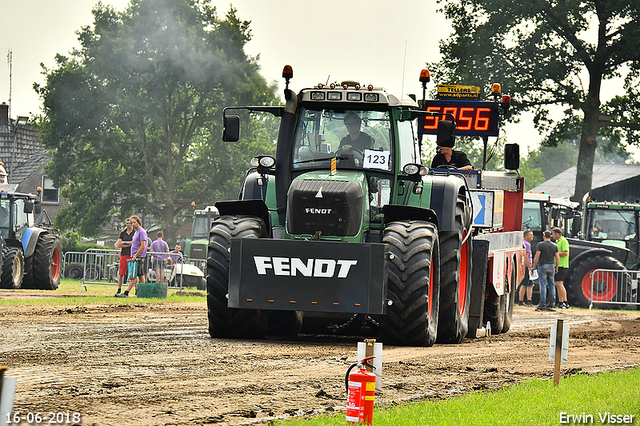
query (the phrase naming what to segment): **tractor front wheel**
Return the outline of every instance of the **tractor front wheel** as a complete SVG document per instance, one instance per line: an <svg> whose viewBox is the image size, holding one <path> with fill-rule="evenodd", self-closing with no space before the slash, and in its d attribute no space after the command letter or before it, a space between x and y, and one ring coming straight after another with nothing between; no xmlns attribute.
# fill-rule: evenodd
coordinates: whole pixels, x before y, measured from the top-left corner
<svg viewBox="0 0 640 426"><path fill-rule="evenodd" d="M22 285L24 270L24 258L22 250L16 247L4 246L3 249L3 261L0 282L0 288L7 289L19 289Z"/></svg>
<svg viewBox="0 0 640 426"><path fill-rule="evenodd" d="M435 225L428 222L411 220L390 222L384 231L383 242L388 245L390 253L388 287L388 298L391 304L387 309L387 314L380 317L380 340L388 344L419 346L433 346L437 336L439 312L440 282L440 251L438 233Z"/></svg>
<svg viewBox="0 0 640 426"><path fill-rule="evenodd" d="M263 220L255 217L247 216L221 216L215 220L210 232L208 251L207 298L209 333L212 338L257 338L264 337L264 332L259 322L261 312L257 310L229 308L227 296L228 292L231 240L237 238L259 238L266 235L266 227Z"/></svg>

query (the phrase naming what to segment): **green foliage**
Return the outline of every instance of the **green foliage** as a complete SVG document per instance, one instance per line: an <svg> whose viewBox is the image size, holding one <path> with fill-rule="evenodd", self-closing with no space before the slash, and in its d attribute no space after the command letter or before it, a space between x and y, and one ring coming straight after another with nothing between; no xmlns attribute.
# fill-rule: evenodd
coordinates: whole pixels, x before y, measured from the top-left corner
<svg viewBox="0 0 640 426"><path fill-rule="evenodd" d="M89 243L85 243L81 242L81 238L80 234L75 231L71 230L63 231L59 235L61 241L63 253L70 252L83 252L90 248L96 248L103 249L104 247L97 244Z"/></svg>
<svg viewBox="0 0 640 426"><path fill-rule="evenodd" d="M491 83L500 81L504 93L511 94L511 120L516 120L519 113L531 110L534 114L536 127L543 133L548 134L550 143L555 145L566 137L575 137L565 132L578 130L579 149L576 195L580 196L590 188L597 136L602 135L618 146L638 141L638 87L640 64L640 49L635 48L640 42L640 3L619 0L604 2L590 0L575 2L557 2L549 0L535 0L524 2L515 2L511 0L439 0L444 13L452 22L453 34L439 45L443 58L439 63L429 65L437 83L456 83L475 84L488 89ZM627 93L624 98L613 101L601 108L601 84L605 80L624 74ZM608 112L621 122L636 124L635 130L602 128L598 117L604 112ZM552 104L565 107L566 120L581 123L578 127L554 122L549 108ZM611 139L612 133L618 140Z"/></svg>
<svg viewBox="0 0 640 426"><path fill-rule="evenodd" d="M44 86L35 86L43 101L45 114L40 127L45 145L51 150L53 160L47 167L47 173L59 187L69 184L62 194L73 203L56 218L57 227L78 229L83 235L95 235L114 213L122 217L132 213L153 214L166 229L175 229L174 218L180 213L190 211L190 203L211 204L218 200L236 198L240 180L253 154L272 153L276 119L268 117L243 121L243 140L236 144L224 144L220 139L223 106L240 104L277 104L274 90L258 73L257 59L244 54L244 46L251 38L249 22L241 20L232 7L222 20L208 0L132 0L125 12L116 12L112 7L99 3L94 10L94 24L81 29L78 34L81 47L67 56L57 55L55 69L42 69L47 81Z"/></svg>
<svg viewBox="0 0 640 426"><path fill-rule="evenodd" d="M520 172L525 178L525 190L529 190L561 173L577 164L578 152L577 140L572 142L557 142L556 146L551 146L544 144L537 149L529 153L528 157L521 162ZM605 140L598 140L600 142L595 154L595 162L607 164L622 164L630 162L630 154L620 146Z"/></svg>

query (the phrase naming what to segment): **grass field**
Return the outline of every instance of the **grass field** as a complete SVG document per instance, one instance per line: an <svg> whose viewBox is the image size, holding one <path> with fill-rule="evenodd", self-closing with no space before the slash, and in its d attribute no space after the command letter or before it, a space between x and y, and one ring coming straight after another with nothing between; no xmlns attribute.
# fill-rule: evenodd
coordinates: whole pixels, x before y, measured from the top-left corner
<svg viewBox="0 0 640 426"><path fill-rule="evenodd" d="M557 387L553 386L553 380L536 379L493 392L474 392L458 398L442 401L404 404L387 409L374 408L373 425L378 426L421 425L549 425L572 424L640 424L640 368L625 371L609 372L596 375L580 374L562 379ZM322 416L308 420L285 421L277 423L288 426L324 426L345 424L345 414L341 413L330 416Z"/></svg>
<svg viewBox="0 0 640 426"><path fill-rule="evenodd" d="M10 290L16 297L0 299L0 306L51 306L105 304L114 303L139 303L140 299L135 297L123 298L115 298L114 295L117 289L117 285L101 284L88 284L83 288L81 280L63 279L58 289L54 291L40 290ZM145 303L174 303L197 302L206 302L206 292L198 290L194 287L186 287L181 290L169 288L167 299L145 298ZM22 293L26 297L20 297Z"/></svg>

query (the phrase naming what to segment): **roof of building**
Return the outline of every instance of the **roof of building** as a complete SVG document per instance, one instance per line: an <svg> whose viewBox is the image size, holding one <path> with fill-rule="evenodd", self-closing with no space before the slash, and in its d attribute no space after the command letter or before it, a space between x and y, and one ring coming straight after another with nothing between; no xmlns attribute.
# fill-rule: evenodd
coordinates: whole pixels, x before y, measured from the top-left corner
<svg viewBox="0 0 640 426"><path fill-rule="evenodd" d="M51 160L47 155L46 151L40 151L32 154L24 161L17 165L15 169L10 174L9 178L10 182L18 184L30 176L40 168L47 164Z"/></svg>
<svg viewBox="0 0 640 426"><path fill-rule="evenodd" d="M593 166L592 189L598 188L629 179L640 176L640 165L618 164L602 164L598 163ZM575 193L576 171L576 167L572 167L557 175L532 189L533 192L544 192L548 194L553 198L568 199Z"/></svg>

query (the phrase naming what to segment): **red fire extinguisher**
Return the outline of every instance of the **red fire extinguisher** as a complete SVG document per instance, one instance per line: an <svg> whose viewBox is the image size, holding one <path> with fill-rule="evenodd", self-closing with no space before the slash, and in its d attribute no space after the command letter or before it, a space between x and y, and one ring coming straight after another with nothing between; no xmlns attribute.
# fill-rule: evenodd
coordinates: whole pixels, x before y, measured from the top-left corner
<svg viewBox="0 0 640 426"><path fill-rule="evenodd" d="M355 363L348 368L345 378L345 384L348 394L348 400L346 414L346 421L352 423L364 423L368 425L372 425L372 421L374 401L376 375L366 370L365 367L376 368L366 361L374 358L374 356L362 358L361 364ZM350 373L355 366L359 367L358 371Z"/></svg>

